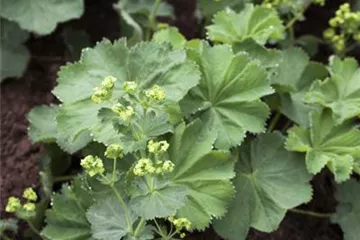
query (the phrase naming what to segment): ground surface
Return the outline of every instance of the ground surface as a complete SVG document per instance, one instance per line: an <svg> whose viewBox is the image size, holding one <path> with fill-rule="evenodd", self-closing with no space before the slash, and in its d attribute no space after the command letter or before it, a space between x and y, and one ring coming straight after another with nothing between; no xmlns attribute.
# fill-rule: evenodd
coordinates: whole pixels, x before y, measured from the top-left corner
<svg viewBox="0 0 360 240"><path fill-rule="evenodd" d="M66 49L61 36L61 31L64 27L69 26L85 29L90 36L93 43L105 37L111 39L119 38L120 32L117 15L112 9L113 1L86 0L86 12L82 18L60 26L56 32L46 37L33 37L27 42L32 55L32 59L24 76L19 79L8 79L1 86L1 171L0 206L3 210L7 198L12 195L19 196L25 187L31 186L35 187L39 184L38 169L38 163L43 147L39 145L32 145L27 136L27 125L26 116L32 107L39 104L48 104L56 101L50 91L55 85L56 75L60 66L66 62ZM328 219L306 216L293 213L288 213L277 232L269 234L251 231L247 239L252 240L342 240L342 232L338 226L330 223ZM334 184L329 172L324 172L313 178L314 194L314 200L301 208L319 212L334 212L336 204L333 196ZM199 26L194 14L195 6L195 0L169 0L175 6L176 20L168 21L178 27L188 38L199 36ZM329 5L325 9L313 8L308 11L307 20L296 27L296 34L311 33L319 36L327 21L340 1L331 1L335 5ZM190 234L186 239L213 240L221 239L211 230L201 233ZM321 48L322 53L315 58L326 61L329 53L326 48Z"/></svg>

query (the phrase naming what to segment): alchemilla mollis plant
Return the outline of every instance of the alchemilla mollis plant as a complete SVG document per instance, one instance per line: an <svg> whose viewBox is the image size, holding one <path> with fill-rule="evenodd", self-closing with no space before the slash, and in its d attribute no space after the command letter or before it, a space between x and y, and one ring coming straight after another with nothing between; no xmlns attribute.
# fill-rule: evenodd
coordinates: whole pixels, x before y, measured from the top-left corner
<svg viewBox="0 0 360 240"><path fill-rule="evenodd" d="M46 212L46 224L38 234L44 239L62 240L66 239L135 240L161 239L165 240L185 238L189 232L202 231L211 226L225 239L236 240L246 239L250 227L267 233L276 230L288 211L329 218L343 228L345 240L354 240L359 238L360 198L360 183L350 176L360 174L360 130L356 121L360 115L360 69L356 60L346 56L348 49L359 42L360 25L359 12L351 12L349 4L343 4L329 23L329 28L324 31L324 36L336 53L324 64L312 61L308 53L296 46L296 40L292 34L293 24L302 18L302 14L310 4L324 5L324 1L307 2L266 0L260 5L246 4L242 8L219 10L206 28L207 40L196 39L188 40L175 28L163 26L148 39L135 43L124 38L115 41L103 40L93 48L84 49L80 60L61 67L53 94L62 102L58 105L38 106L29 113L29 136L35 142L58 144L63 151L80 156L81 172L70 182L62 185L61 191L54 193L44 191L51 200L50 207ZM311 178L324 169L329 169L338 185L337 198L339 204L335 213L319 213L302 210L295 207L312 200ZM31 188L24 190L23 199L10 197L6 210L31 223L37 209L37 195ZM161 1L157 0L150 18L152 22ZM285 119L285 127L279 129L279 119Z"/></svg>

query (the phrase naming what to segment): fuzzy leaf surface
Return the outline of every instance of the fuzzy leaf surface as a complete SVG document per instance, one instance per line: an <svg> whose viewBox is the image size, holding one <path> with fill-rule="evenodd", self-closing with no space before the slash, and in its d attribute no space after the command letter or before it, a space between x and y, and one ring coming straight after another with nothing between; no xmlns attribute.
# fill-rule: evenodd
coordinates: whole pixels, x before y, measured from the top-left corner
<svg viewBox="0 0 360 240"><path fill-rule="evenodd" d="M81 16L84 10L84 5L83 0L33 0L29 1L25 0L3 0L1 4L0 16L12 21L16 22L24 29L42 35L48 34L55 30L57 24L71 19L78 18Z"/></svg>
<svg viewBox="0 0 360 240"><path fill-rule="evenodd" d="M350 179L350 180L343 183L339 185L335 196L339 204L336 209L336 213L331 218L332 222L337 223L341 226L342 230L344 233L344 240L357 240L360 235L360 229L358 228L359 224L360 214L360 183L354 179Z"/></svg>
<svg viewBox="0 0 360 240"><path fill-rule="evenodd" d="M199 65L202 72L202 76L199 86L195 87L182 102L182 107L185 113L189 115L199 112L200 117L203 121L204 127L211 129L218 133L215 145L218 149L227 149L233 146L240 144L245 136L246 132L259 133L265 130L265 122L269 114L269 109L267 105L260 100L260 98L273 93L266 71L254 61L245 53L233 54L230 45L219 45L212 47L203 42L198 53L192 52L192 58L196 60Z"/></svg>
<svg viewBox="0 0 360 240"><path fill-rule="evenodd" d="M88 191L83 189L80 178L76 178L72 185L63 185L61 193L56 193L53 198L53 205L51 209L47 210L46 215L46 227L42 230L41 234L48 239L53 240L93 240L90 225L86 218L86 210L92 205L92 198Z"/></svg>
<svg viewBox="0 0 360 240"><path fill-rule="evenodd" d="M186 38L180 33L178 29L174 27L169 27L171 28L164 29L159 31L155 33L153 37L153 41L158 42L160 43L165 42L171 43L174 48L179 49L177 48L182 48L186 43Z"/></svg>
<svg viewBox="0 0 360 240"><path fill-rule="evenodd" d="M118 240L127 235L130 231L132 224L136 221L137 217L131 210L130 213L130 223L127 223L124 210L115 197L110 197L97 203L90 207L86 214L87 219L91 224L92 234L95 239L104 240Z"/></svg>
<svg viewBox="0 0 360 240"><path fill-rule="evenodd" d="M259 135L254 141L248 141L242 145L240 152L240 158L236 165L236 169L237 175L234 181L236 192L235 198L230 205L227 213L224 218L217 220L214 224L215 229L222 237L232 240L240 240L245 239L250 227L266 232L274 231L277 228L284 217L287 210L303 203L311 200L312 190L308 182L311 177L307 172L304 162L302 160L302 155L286 151L283 146L284 142L284 138L280 133L276 132L275 133Z"/></svg>
<svg viewBox="0 0 360 240"><path fill-rule="evenodd" d="M169 157L176 167L170 177L170 181L175 185L186 186L188 190L188 196L184 206L178 210L177 216L188 218L192 223L193 228L203 230L210 222L213 217L218 218L225 214L227 206L234 194L233 186L229 180L234 176L234 159L227 152L211 150L215 137L215 133L203 128L201 121L197 120L187 126L180 124L176 129L170 144Z"/></svg>
<svg viewBox="0 0 360 240"><path fill-rule="evenodd" d="M26 69L30 57L29 52L23 44L29 37L29 33L21 29L16 23L12 22L6 20L1 18L1 55L1 81L8 77L21 77Z"/></svg>
<svg viewBox="0 0 360 240"><path fill-rule="evenodd" d="M56 105L46 106L48 105L41 105L43 106L38 106L34 108L30 111L28 115L29 127L28 134L32 142L52 142L56 141L57 136L56 117L58 113L59 107Z"/></svg>
<svg viewBox="0 0 360 240"><path fill-rule="evenodd" d="M324 110L310 113L310 129L306 129L305 127L297 126L290 129L288 133L288 137L286 143L286 148L291 151L306 152L306 165L309 172L315 174L321 171L326 166L332 171L337 182L341 182L350 178L352 171L359 172L360 168L360 130L354 128L351 121L348 121L338 126L333 119L329 110Z"/></svg>
<svg viewBox="0 0 360 240"><path fill-rule="evenodd" d="M88 49L84 50L80 61L73 64L69 64L62 68L59 74L58 85L52 92L64 103L57 118L59 135L58 142L63 149L72 153L80 149L85 146L94 138L98 141L108 144L114 139L109 138L109 134L112 130L111 122L104 121L98 113L101 108L110 107L110 103L98 104L94 104L90 100L94 87L98 86L103 80L107 76L111 75L118 79L113 92L111 101L114 102L125 94L122 89L122 83L125 81L136 81L141 89L146 89L156 84L164 88L167 94L167 100L170 102L177 102L194 86L198 83L200 74L195 64L187 60L185 52L181 50L171 50L171 46L167 44L152 43L141 43L129 49L124 40L120 40L113 43L105 39L92 49Z"/></svg>
<svg viewBox="0 0 360 240"><path fill-rule="evenodd" d="M284 36L284 27L275 9L271 9L261 6L254 6L251 4L247 4L241 12L237 13L229 9L219 12L214 17L213 24L207 27L209 37L212 41L233 44L231 43L241 42L247 39L252 39L262 46L270 39L282 39Z"/></svg>
<svg viewBox="0 0 360 240"><path fill-rule="evenodd" d="M343 60L333 56L330 60L330 67L329 69L331 76L323 81L319 80L313 83L309 91L305 97L306 102L311 103L316 103L327 108L330 108L333 112L333 117L335 120L336 124L340 124L346 120L354 117L360 115L360 69L357 62L354 58L347 58Z"/></svg>

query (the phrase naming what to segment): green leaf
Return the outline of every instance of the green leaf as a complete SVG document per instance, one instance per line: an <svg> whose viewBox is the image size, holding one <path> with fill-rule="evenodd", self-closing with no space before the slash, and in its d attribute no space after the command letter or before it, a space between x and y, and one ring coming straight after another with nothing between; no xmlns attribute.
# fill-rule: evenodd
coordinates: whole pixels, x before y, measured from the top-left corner
<svg viewBox="0 0 360 240"><path fill-rule="evenodd" d="M360 69L357 62L354 58L347 58L342 60L337 57L332 57L330 60L330 69L331 78L328 78L323 81L317 80L319 81L314 82L309 91L305 97L305 101L309 103L316 103L332 110L336 124L340 124L346 120L354 117L360 115Z"/></svg>
<svg viewBox="0 0 360 240"><path fill-rule="evenodd" d="M197 0L199 10L204 17L210 17L219 11L224 9L226 8L230 8L234 10L241 10L244 6L246 2L250 2L247 0L227 0L215 1L203 0L199 0L198 2Z"/></svg>
<svg viewBox="0 0 360 240"><path fill-rule="evenodd" d="M169 27L171 28L164 29L159 31L155 33L153 37L153 41L160 43L166 42L171 44L175 49L179 49L183 48L186 43L187 42L185 37L180 33L178 29L174 27Z"/></svg>
<svg viewBox="0 0 360 240"><path fill-rule="evenodd" d="M56 1L48 0L33 0L29 1L25 0L19 0L15 1L11 0L3 0L1 5L0 16L12 21L16 22L24 29L42 35L48 34L55 30L57 24L71 19L78 18L81 16L84 10L84 5L83 0L60 0Z"/></svg>
<svg viewBox="0 0 360 240"><path fill-rule="evenodd" d="M0 219L0 234L2 235L5 231L9 231L16 232L18 229L18 222L17 220L12 218L7 218L9 219Z"/></svg>
<svg viewBox="0 0 360 240"><path fill-rule="evenodd" d="M29 112L28 117L29 125L28 134L32 142L52 142L56 141L57 136L56 117L60 108L56 105L52 105L48 106L46 105L42 105L34 108Z"/></svg>
<svg viewBox="0 0 360 240"><path fill-rule="evenodd" d="M84 30L79 30L74 28L68 27L62 31L62 36L64 40L64 42L67 48L69 56L72 60L79 60L80 58L82 49L92 46L89 34Z"/></svg>
<svg viewBox="0 0 360 240"><path fill-rule="evenodd" d="M232 146L240 144L245 136L246 132L259 133L265 131L265 121L269 114L269 109L267 105L259 100L260 98L273 92L265 70L257 64L259 62L252 61L246 53L239 53L234 55L229 45L220 45L212 47L203 43L199 54L192 57L199 63L202 74L199 86L192 90L182 103L183 110L188 114L192 114L198 112L203 122L205 128L209 128L218 133L215 146L220 149L227 149Z"/></svg>
<svg viewBox="0 0 360 240"><path fill-rule="evenodd" d="M86 211L92 203L92 196L85 190L83 188L80 178L76 178L71 186L64 184L60 193L55 194L52 201L52 208L46 212L46 226L41 233L46 239L53 240L92 240L90 225L86 218Z"/></svg>
<svg viewBox="0 0 360 240"><path fill-rule="evenodd" d="M137 215L142 217L146 219L151 219L165 217L174 215L178 209L184 206L187 194L188 194L187 188L183 186L175 186L170 184L166 181L155 177L150 177L146 178L139 178L135 180L136 187L132 188L137 190L131 193L132 197L130 204L131 208Z"/></svg>
<svg viewBox="0 0 360 240"><path fill-rule="evenodd" d="M104 120L98 113L101 108L109 107L111 103L95 104L90 101L94 86L98 86L106 76L111 75L118 79L113 92L111 102L116 102L124 93L121 86L124 81L136 81L141 89L146 89L156 84L164 88L167 94L167 99L170 105L178 101L194 86L198 83L200 74L195 64L186 59L186 53L181 50L171 50L171 46L167 44L149 43L140 43L129 50L124 39L113 43L105 39L92 49L84 49L80 62L69 64L61 69L58 80L58 86L52 91L63 103L57 118L59 135L58 142L62 148L71 153L83 148L94 138L98 141L108 144L119 138L110 134L113 130L112 122ZM153 136L154 130L158 132L167 126L161 121L158 126L150 124L155 119L144 118L142 127L147 136Z"/></svg>
<svg viewBox="0 0 360 240"><path fill-rule="evenodd" d="M344 240L357 240L360 235L360 230L358 227L360 216L360 183L354 179L350 179L350 180L338 186L338 189L336 193L336 198L339 203L336 209L336 213L332 215L331 221L340 225L344 233Z"/></svg>
<svg viewBox="0 0 360 240"><path fill-rule="evenodd" d="M277 40L284 38L284 27L275 9L271 9L261 6L254 6L251 4L247 4L243 10L239 14L229 9L217 13L214 17L213 24L207 27L208 31L208 35L211 40L216 42L229 43L241 42L247 39L252 39L262 46L270 39Z"/></svg>
<svg viewBox="0 0 360 240"><path fill-rule="evenodd" d="M224 218L215 221L214 225L215 229L222 237L232 240L238 240L245 239L250 227L265 232L275 231L284 217L287 210L311 200L312 191L309 181L311 177L307 172L301 154L293 153L286 151L283 146L284 142L284 138L279 132L265 134L260 135L255 140L249 141L242 145L240 151L240 158L236 165L237 176L234 180L236 195L234 200L229 207L228 211Z"/></svg>
<svg viewBox="0 0 360 240"><path fill-rule="evenodd" d="M316 79L325 77L329 74L326 69L322 64L311 62L307 66L302 75L297 85L298 90L294 92L286 93L280 93L280 97L281 105L280 109L282 113L294 122L302 126L308 126L309 124L308 116L311 111L320 109L317 106L306 104L304 100L304 97L309 88L311 83Z"/></svg>
<svg viewBox="0 0 360 240"><path fill-rule="evenodd" d="M1 68L1 81L6 78L11 77L21 77L26 69L28 63L30 58L29 52L23 44L29 37L29 33L21 29L16 23L12 22L6 20L1 18L1 49L2 59L7 61L2 61Z"/></svg>
<svg viewBox="0 0 360 240"><path fill-rule="evenodd" d="M315 111L310 114L310 124L311 128L307 129L303 127L296 126L290 129L288 138L286 142L286 148L291 151L306 152L306 165L309 172L315 174L321 171L326 165L333 173L337 182L341 182L349 179L353 170L359 171L360 149L360 130L353 127L351 121L347 121L340 125L336 125L329 110L324 110L322 111Z"/></svg>
<svg viewBox="0 0 360 240"><path fill-rule="evenodd" d="M229 153L211 150L215 137L215 133L203 128L201 121L198 120L185 127L185 124L180 124L176 129L170 144L169 157L175 165L175 169L170 178L172 183L181 186L187 186L189 194L184 206L178 210L177 215L188 218L192 223L193 228L203 230L210 222L213 217L217 218L223 216L226 211L226 207L233 196L234 192L232 184L229 180L234 176L233 167L234 169L234 160Z"/></svg>
<svg viewBox="0 0 360 240"><path fill-rule="evenodd" d="M142 14L147 16L154 11L155 4L155 0L127 0L125 4L121 1L114 5L117 6L121 6L130 14ZM156 13L156 16L167 17L169 17L173 15L173 10L172 6L165 2L161 2Z"/></svg>
<svg viewBox="0 0 360 240"><path fill-rule="evenodd" d="M137 217L134 213L130 211L129 222L126 221L125 214L124 210L115 197L111 197L97 203L90 207L86 214L87 219L91 224L92 234L95 239L106 240L118 240L120 239L129 233L133 223L136 221Z"/></svg>

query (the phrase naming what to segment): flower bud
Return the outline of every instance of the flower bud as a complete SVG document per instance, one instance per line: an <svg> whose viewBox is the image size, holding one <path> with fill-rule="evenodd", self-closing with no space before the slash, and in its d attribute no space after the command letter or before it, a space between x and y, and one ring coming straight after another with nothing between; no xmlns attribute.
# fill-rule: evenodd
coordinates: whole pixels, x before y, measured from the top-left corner
<svg viewBox="0 0 360 240"><path fill-rule="evenodd" d="M23 210L24 208L27 212L31 212L35 211L36 205L33 203L29 202L23 205Z"/></svg>
<svg viewBox="0 0 360 240"><path fill-rule="evenodd" d="M129 94L135 94L138 89L138 84L136 82L132 81L128 81L123 83L123 88L125 91L126 92Z"/></svg>
<svg viewBox="0 0 360 240"><path fill-rule="evenodd" d="M121 145L119 144L111 144L106 148L105 155L108 158L115 159L122 158L124 154L123 153L123 149Z"/></svg>
<svg viewBox="0 0 360 240"><path fill-rule="evenodd" d="M24 191L22 196L26 199L32 201L36 201L37 199L37 195L35 191L31 188L26 188Z"/></svg>
<svg viewBox="0 0 360 240"><path fill-rule="evenodd" d="M112 90L114 87L114 85L117 79L115 77L111 76L106 76L108 77L105 77L101 84L101 87L105 88L107 90Z"/></svg>
<svg viewBox="0 0 360 240"><path fill-rule="evenodd" d="M21 208L21 203L19 199L15 197L11 196L13 197L9 197L8 202L6 206L5 211L10 213L15 212Z"/></svg>
<svg viewBox="0 0 360 240"><path fill-rule="evenodd" d="M90 176L91 177L92 177L98 174L102 174L105 170L104 167L103 162L99 157L95 156L96 157L89 155L82 159L80 164Z"/></svg>
<svg viewBox="0 0 360 240"><path fill-rule="evenodd" d="M159 102L164 101L166 97L166 93L164 89L161 87L157 85L154 85L151 89L145 90L145 95L150 101L155 102Z"/></svg>

